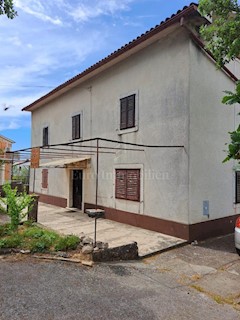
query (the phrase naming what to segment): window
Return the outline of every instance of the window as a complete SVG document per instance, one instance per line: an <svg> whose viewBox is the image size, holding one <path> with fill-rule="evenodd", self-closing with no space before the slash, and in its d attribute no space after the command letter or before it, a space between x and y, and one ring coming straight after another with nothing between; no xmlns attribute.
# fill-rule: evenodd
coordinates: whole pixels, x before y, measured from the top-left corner
<svg viewBox="0 0 240 320"><path fill-rule="evenodd" d="M116 173L115 192L115 197L118 199L122 199L134 201L140 201L140 169L116 169Z"/></svg>
<svg viewBox="0 0 240 320"><path fill-rule="evenodd" d="M72 140L80 139L81 137L81 115L79 114L72 117Z"/></svg>
<svg viewBox="0 0 240 320"><path fill-rule="evenodd" d="M120 130L131 128L135 127L135 94L134 94L127 97L120 99Z"/></svg>
<svg viewBox="0 0 240 320"><path fill-rule="evenodd" d="M236 171L236 203L240 203L240 171Z"/></svg>
<svg viewBox="0 0 240 320"><path fill-rule="evenodd" d="M43 169L42 172L42 188L48 188L48 169Z"/></svg>
<svg viewBox="0 0 240 320"><path fill-rule="evenodd" d="M49 142L49 140L48 127L44 127L43 130L43 146L48 146Z"/></svg>

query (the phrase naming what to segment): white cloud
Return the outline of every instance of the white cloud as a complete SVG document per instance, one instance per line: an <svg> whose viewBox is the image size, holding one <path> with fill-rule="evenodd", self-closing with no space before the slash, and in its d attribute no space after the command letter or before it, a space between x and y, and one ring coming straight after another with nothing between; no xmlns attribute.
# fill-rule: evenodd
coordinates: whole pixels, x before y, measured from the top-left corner
<svg viewBox="0 0 240 320"><path fill-rule="evenodd" d="M129 9L128 5L134 0L121 0L123 1L115 0L92 0L90 4L89 1L83 1L69 13L74 19L75 20L81 22L85 22L92 18L95 18L102 15L113 15L118 12L124 11Z"/></svg>
<svg viewBox="0 0 240 320"><path fill-rule="evenodd" d="M105 17L116 16L121 12L129 9L130 3L137 0L74 0L56 0L52 1L40 0L15 0L15 5L19 15L15 19L9 20L4 18L0 20L0 95L0 130L13 129L30 126L30 113L20 111L23 107L31 103L55 87L99 60L99 55L104 57L109 44L109 36L112 32L108 25L103 23ZM95 25L91 24L92 20L97 17L102 19ZM4 106L10 107L4 112Z"/></svg>
<svg viewBox="0 0 240 320"><path fill-rule="evenodd" d="M47 3L39 0L15 0L15 5L16 9L19 9L23 11L28 14L35 16L37 18L47 22L51 22L53 24L58 25L62 25L62 21L57 17L52 17L47 14L46 13L46 6L43 5Z"/></svg>

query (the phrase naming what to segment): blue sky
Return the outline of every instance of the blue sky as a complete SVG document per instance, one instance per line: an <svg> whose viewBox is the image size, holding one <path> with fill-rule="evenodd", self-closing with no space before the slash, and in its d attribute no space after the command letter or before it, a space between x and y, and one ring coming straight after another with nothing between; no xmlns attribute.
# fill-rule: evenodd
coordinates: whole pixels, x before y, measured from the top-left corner
<svg viewBox="0 0 240 320"><path fill-rule="evenodd" d="M176 0L172 1L160 0L54 0L50 1L42 0L15 0L15 7L19 16L12 20L7 19L4 15L0 17L0 134L12 139L16 142L13 147L14 150L30 147L31 143L31 122L30 113L21 111L22 108L54 88L98 61L171 15L192 1ZM4 111L7 106L8 110Z"/></svg>

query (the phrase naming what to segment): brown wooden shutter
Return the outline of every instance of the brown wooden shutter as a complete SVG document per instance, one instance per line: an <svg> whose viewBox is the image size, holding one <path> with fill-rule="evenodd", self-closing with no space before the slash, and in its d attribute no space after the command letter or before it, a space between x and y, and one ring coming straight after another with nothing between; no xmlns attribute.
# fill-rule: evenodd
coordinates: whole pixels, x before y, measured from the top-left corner
<svg viewBox="0 0 240 320"><path fill-rule="evenodd" d="M236 203L240 203L240 171L237 171L236 174Z"/></svg>
<svg viewBox="0 0 240 320"><path fill-rule="evenodd" d="M75 117L72 117L72 138L74 141L75 137L76 126L75 123Z"/></svg>
<svg viewBox="0 0 240 320"><path fill-rule="evenodd" d="M48 144L48 127L44 127L46 128L43 128L43 146L47 146Z"/></svg>
<svg viewBox="0 0 240 320"><path fill-rule="evenodd" d="M127 175L126 170L118 169L116 171L115 191L115 197L119 199L126 199L126 181Z"/></svg>
<svg viewBox="0 0 240 320"><path fill-rule="evenodd" d="M140 169L135 169L131 170L127 170L127 183L126 198L129 200L136 201L140 201Z"/></svg>
<svg viewBox="0 0 240 320"><path fill-rule="evenodd" d="M76 116L76 139L80 139L80 114Z"/></svg>
<svg viewBox="0 0 240 320"><path fill-rule="evenodd" d="M42 172L42 188L48 188L48 169L43 169Z"/></svg>
<svg viewBox="0 0 240 320"><path fill-rule="evenodd" d="M135 95L133 95L128 97L127 120L127 128L131 128L135 126Z"/></svg>
<svg viewBox="0 0 240 320"><path fill-rule="evenodd" d="M127 100L128 99L124 98L119 101L121 101L120 112L120 129L126 129L127 127Z"/></svg>
<svg viewBox="0 0 240 320"><path fill-rule="evenodd" d="M72 138L73 140L78 139L80 139L80 127L81 121L80 114L77 115L72 117Z"/></svg>

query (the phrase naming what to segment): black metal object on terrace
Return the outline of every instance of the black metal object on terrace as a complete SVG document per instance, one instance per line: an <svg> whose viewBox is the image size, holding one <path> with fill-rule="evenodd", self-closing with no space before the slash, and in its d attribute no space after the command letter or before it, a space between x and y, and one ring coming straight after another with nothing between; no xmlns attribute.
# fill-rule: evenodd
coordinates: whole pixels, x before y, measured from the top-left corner
<svg viewBox="0 0 240 320"><path fill-rule="evenodd" d="M97 225L97 219L102 218L103 218L105 213L104 210L98 209L86 209L86 214L87 212L88 216L95 219L94 232L94 247L96 247L96 241Z"/></svg>

